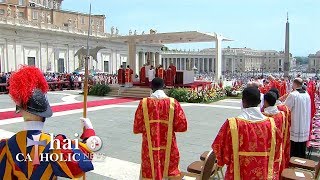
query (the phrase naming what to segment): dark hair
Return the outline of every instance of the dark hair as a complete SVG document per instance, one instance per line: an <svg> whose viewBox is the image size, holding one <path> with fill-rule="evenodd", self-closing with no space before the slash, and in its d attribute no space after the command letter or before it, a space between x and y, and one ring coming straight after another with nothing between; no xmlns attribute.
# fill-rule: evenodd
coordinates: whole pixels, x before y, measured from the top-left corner
<svg viewBox="0 0 320 180"><path fill-rule="evenodd" d="M128 66L127 64L127 68L130 68L129 64Z"/></svg>
<svg viewBox="0 0 320 180"><path fill-rule="evenodd" d="M276 94L276 98L279 99L280 98L279 91L277 88L272 88L268 91L271 92L272 92Z"/></svg>
<svg viewBox="0 0 320 180"><path fill-rule="evenodd" d="M248 107L257 107L260 103L261 102L260 97L260 92L258 88L254 87L248 87L244 89L242 93L242 101L244 101Z"/></svg>
<svg viewBox="0 0 320 180"><path fill-rule="evenodd" d="M161 78L157 77L153 79L151 83L151 87L153 91L159 90L164 88L164 80Z"/></svg>
<svg viewBox="0 0 320 180"><path fill-rule="evenodd" d="M276 102L277 98L277 96L275 92L270 91L264 95L264 99L270 106L274 106Z"/></svg>

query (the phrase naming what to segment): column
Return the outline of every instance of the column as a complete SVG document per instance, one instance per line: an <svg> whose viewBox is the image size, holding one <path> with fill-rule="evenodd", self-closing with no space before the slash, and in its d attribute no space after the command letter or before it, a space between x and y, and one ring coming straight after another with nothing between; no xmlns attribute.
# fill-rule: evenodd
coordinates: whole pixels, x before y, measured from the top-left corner
<svg viewBox="0 0 320 180"><path fill-rule="evenodd" d="M155 55L155 66L157 66L161 64L160 61L160 56L158 52L156 52Z"/></svg>
<svg viewBox="0 0 320 180"><path fill-rule="evenodd" d="M162 64L162 60L161 62L162 56L159 52L158 54L158 58L160 62L161 66Z"/></svg>
<svg viewBox="0 0 320 180"><path fill-rule="evenodd" d="M155 65L155 53L153 52L151 52L151 66L152 64L155 68L157 65L156 63Z"/></svg>
<svg viewBox="0 0 320 180"><path fill-rule="evenodd" d="M204 68L203 58L199 58L199 72L203 72L204 70L204 69L203 66Z"/></svg>
<svg viewBox="0 0 320 180"><path fill-rule="evenodd" d="M130 65L130 67L133 71L134 72L133 77L135 80L135 74L137 73L136 64L136 43L134 41L130 41L129 43L128 41L128 61L127 65Z"/></svg>
<svg viewBox="0 0 320 180"><path fill-rule="evenodd" d="M215 50L216 50L215 63L215 80L216 82L219 81L222 74L221 71L222 53L222 49L221 45L222 41L222 37L218 35L217 34L217 38L215 43L216 47Z"/></svg>
<svg viewBox="0 0 320 180"><path fill-rule="evenodd" d="M235 61L233 57L232 59L232 73L234 73L235 69Z"/></svg>

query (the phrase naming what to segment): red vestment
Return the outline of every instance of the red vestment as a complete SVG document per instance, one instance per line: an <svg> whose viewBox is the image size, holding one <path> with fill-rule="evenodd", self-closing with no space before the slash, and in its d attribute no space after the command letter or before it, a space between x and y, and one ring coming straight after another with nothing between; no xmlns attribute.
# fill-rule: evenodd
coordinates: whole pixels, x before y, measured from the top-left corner
<svg viewBox="0 0 320 180"><path fill-rule="evenodd" d="M173 84L174 86L176 79L175 81L177 69L174 65L168 67L172 70L173 76Z"/></svg>
<svg viewBox="0 0 320 180"><path fill-rule="evenodd" d="M124 69L120 68L118 71L118 84L125 84L125 73Z"/></svg>
<svg viewBox="0 0 320 180"><path fill-rule="evenodd" d="M126 68L125 73L125 83L132 83L132 78L133 70L129 68Z"/></svg>
<svg viewBox="0 0 320 180"><path fill-rule="evenodd" d="M176 76L176 74L177 68L173 65L174 66L169 66L169 68L173 71L173 75Z"/></svg>
<svg viewBox="0 0 320 180"><path fill-rule="evenodd" d="M310 129L312 129L313 120L313 116L314 117L316 112L315 99L316 87L313 81L309 81L308 85L307 86L307 91L310 97L311 103L311 118ZM310 132L310 137L311 135L311 130Z"/></svg>
<svg viewBox="0 0 320 180"><path fill-rule="evenodd" d="M164 76L165 72L163 68L158 68L157 70L157 74L158 76L157 77L164 79L165 75Z"/></svg>
<svg viewBox="0 0 320 180"><path fill-rule="evenodd" d="M286 127L288 124L288 116L287 114L289 110L288 109L285 105L281 105L280 109L285 108L286 108L285 111L278 110L280 111L279 113L274 115L270 114L262 113L265 115L269 117L271 117L275 119L275 123L277 124L277 127L281 127L279 126L282 125L281 132L283 138L282 147L281 161L280 168L280 174L282 173L283 169L287 168L289 164L288 165L290 158L290 150L288 153L287 149L291 150L290 149L290 139L288 142L288 128ZM278 109L280 108L278 107L277 107ZM289 149L288 147L289 144Z"/></svg>
<svg viewBox="0 0 320 180"><path fill-rule="evenodd" d="M286 82L287 81L282 81L281 84L280 97L286 94L287 89Z"/></svg>
<svg viewBox="0 0 320 180"><path fill-rule="evenodd" d="M146 81L146 76L145 71L146 73L145 66L143 66L140 70L140 83L144 84Z"/></svg>
<svg viewBox="0 0 320 180"><path fill-rule="evenodd" d="M239 118L230 118L224 123L212 145L212 149L213 149L217 159L218 166L222 167L227 164L227 171L226 169L225 179L233 179L237 180L244 179L279 179L279 160L281 157L281 149L282 137L278 127L283 125L277 122L272 118L267 118L261 121L252 121Z"/></svg>
<svg viewBox="0 0 320 180"><path fill-rule="evenodd" d="M146 178L156 180L161 180L164 178L180 176L179 163L180 156L176 141L175 132L183 132L187 130L187 123L185 115L179 103L172 98L164 98L160 99L150 98L144 98L140 103L135 113L134 126L133 130L135 134L142 133L142 142L141 165L142 178Z"/></svg>
<svg viewBox="0 0 320 180"><path fill-rule="evenodd" d="M282 149L283 149L282 161L281 170L282 170L289 167L290 155L290 136L291 118L291 113L289 109L286 105L278 105L277 107L279 111L281 111L285 113L285 118L286 116L285 122L285 126L283 140L283 145Z"/></svg>
<svg viewBox="0 0 320 180"><path fill-rule="evenodd" d="M166 75L165 82L166 86L174 86L174 78L173 71L169 68L168 70L167 68L165 75Z"/></svg>

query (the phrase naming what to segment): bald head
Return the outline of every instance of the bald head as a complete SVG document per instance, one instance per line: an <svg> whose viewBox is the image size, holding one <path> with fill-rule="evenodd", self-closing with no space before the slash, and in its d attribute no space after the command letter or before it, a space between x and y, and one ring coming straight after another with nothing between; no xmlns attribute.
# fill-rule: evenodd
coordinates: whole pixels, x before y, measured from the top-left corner
<svg viewBox="0 0 320 180"><path fill-rule="evenodd" d="M301 88L302 88L303 82L304 81L300 78L295 78L293 82L293 89L295 90Z"/></svg>
<svg viewBox="0 0 320 180"><path fill-rule="evenodd" d="M247 85L247 87L252 87L259 88L260 84L257 82L249 82Z"/></svg>

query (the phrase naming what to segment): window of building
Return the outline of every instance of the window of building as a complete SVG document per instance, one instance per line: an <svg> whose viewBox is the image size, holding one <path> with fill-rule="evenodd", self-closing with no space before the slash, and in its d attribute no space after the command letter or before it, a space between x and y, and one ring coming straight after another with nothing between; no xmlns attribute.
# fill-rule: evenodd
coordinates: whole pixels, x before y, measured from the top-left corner
<svg viewBox="0 0 320 180"><path fill-rule="evenodd" d="M19 0L18 4L20 5L24 5L25 3L25 1L23 0ZM1 1L2 0L0 0L0 1Z"/></svg>
<svg viewBox="0 0 320 180"><path fill-rule="evenodd" d="M314 66L316 66L316 60L314 58Z"/></svg>
<svg viewBox="0 0 320 180"><path fill-rule="evenodd" d="M279 66L282 66L282 62L280 58L279 61Z"/></svg>
<svg viewBox="0 0 320 180"><path fill-rule="evenodd" d="M0 15L4 15L5 14L5 10L4 9L0 9Z"/></svg>
<svg viewBox="0 0 320 180"><path fill-rule="evenodd" d="M103 21L101 20L100 22L100 26L103 26Z"/></svg>
<svg viewBox="0 0 320 180"><path fill-rule="evenodd" d="M91 19L91 24L94 24L94 19Z"/></svg>
<svg viewBox="0 0 320 180"><path fill-rule="evenodd" d="M27 58L28 62L28 65L31 66L35 66L35 57L29 57Z"/></svg>
<svg viewBox="0 0 320 180"><path fill-rule="evenodd" d="M47 7L48 5L47 0L43 0L43 6Z"/></svg>
<svg viewBox="0 0 320 180"><path fill-rule="evenodd" d="M240 59L240 62L242 62L242 59Z"/></svg>
<svg viewBox="0 0 320 180"><path fill-rule="evenodd" d="M19 12L18 16L20 17L24 17L24 13L23 12Z"/></svg>
<svg viewBox="0 0 320 180"><path fill-rule="evenodd" d="M65 68L64 67L64 58L59 58L58 61L58 72L63 73Z"/></svg>
<svg viewBox="0 0 320 180"><path fill-rule="evenodd" d="M109 61L104 61L104 72L107 72L108 74L109 70Z"/></svg>
<svg viewBox="0 0 320 180"><path fill-rule="evenodd" d="M64 23L63 25L64 27L68 27L70 25L68 23Z"/></svg>
<svg viewBox="0 0 320 180"><path fill-rule="evenodd" d="M52 5L51 0L48 0L48 8L51 9L52 9Z"/></svg>
<svg viewBox="0 0 320 180"><path fill-rule="evenodd" d="M33 11L33 15L32 16L34 20L37 20L38 18L38 12L37 11Z"/></svg>
<svg viewBox="0 0 320 180"><path fill-rule="evenodd" d="M85 24L85 18L83 16L81 19L81 24Z"/></svg>

